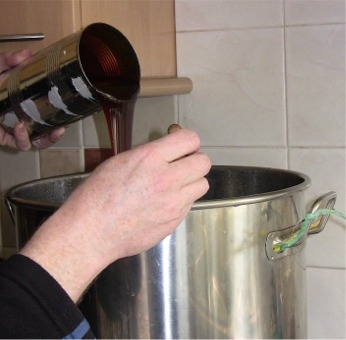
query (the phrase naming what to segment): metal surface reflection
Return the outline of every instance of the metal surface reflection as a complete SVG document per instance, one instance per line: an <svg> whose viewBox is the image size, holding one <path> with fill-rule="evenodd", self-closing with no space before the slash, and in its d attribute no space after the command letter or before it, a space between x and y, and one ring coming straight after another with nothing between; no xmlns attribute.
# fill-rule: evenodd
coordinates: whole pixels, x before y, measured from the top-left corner
<svg viewBox="0 0 346 340"><path fill-rule="evenodd" d="M268 235L280 230L289 230L300 223L305 216L304 191L311 181L304 175L288 171L261 168L220 166L213 168L208 177L212 188L203 199L195 204L176 232L145 253L117 261L108 267L92 285L80 305L98 338L212 339L247 338L306 338L306 296L304 243L293 252L282 253L278 258L268 257ZM6 197L11 203L18 230L18 243L21 247L43 220L68 196L64 189L71 190L87 175L72 175L38 181L15 188ZM47 197L45 192L56 193Z"/></svg>
<svg viewBox="0 0 346 340"><path fill-rule="evenodd" d="M126 295L126 290L117 288L106 294L109 300L118 301L119 308L114 303L114 308L122 310L124 302L128 305L128 311L120 316L122 323L121 332L115 333L123 338L154 338L158 339L195 338L203 339L256 338L304 338L306 334L305 287L305 265L303 247L292 256L284 256L278 260L272 261L267 258L265 246L268 234L275 230L287 228L295 224L303 218L305 213L303 191L308 186L309 180L304 177L290 177L288 173L279 174L294 187L288 195L275 171L265 175L263 171L247 173L246 168L231 169L226 167L214 168L209 178L211 182L211 190L202 201L197 203L177 230L155 247L137 257L141 267L140 275L123 276L123 285L128 286L131 280L136 280L136 295L122 301L112 295ZM98 322L94 322L92 326L99 337L111 337L118 320L113 320L100 303L96 314L104 316L103 326ZM284 191L276 190L276 196L272 192L274 188ZM251 196L245 196L250 189ZM237 183L234 176L239 176ZM96 280L95 287L100 285ZM105 290L100 287L100 293Z"/></svg>

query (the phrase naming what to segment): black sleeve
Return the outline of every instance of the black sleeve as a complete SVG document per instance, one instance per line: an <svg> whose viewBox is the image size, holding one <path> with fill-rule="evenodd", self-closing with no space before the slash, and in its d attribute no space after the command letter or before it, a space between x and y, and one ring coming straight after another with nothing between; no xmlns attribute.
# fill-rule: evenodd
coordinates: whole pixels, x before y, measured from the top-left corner
<svg viewBox="0 0 346 340"><path fill-rule="evenodd" d="M0 338L32 339L45 338L53 339L62 338L69 339L94 338L88 323L78 308L63 289L52 276L36 263L27 257L20 255L14 255L5 262L0 265Z"/></svg>

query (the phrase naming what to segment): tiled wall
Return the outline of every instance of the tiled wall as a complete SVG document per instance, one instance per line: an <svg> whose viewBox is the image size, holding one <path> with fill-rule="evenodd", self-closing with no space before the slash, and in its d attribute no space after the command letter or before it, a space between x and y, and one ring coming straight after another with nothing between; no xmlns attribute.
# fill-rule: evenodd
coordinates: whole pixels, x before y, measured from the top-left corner
<svg viewBox="0 0 346 340"><path fill-rule="evenodd" d="M140 99L136 107L134 130L134 146L164 134L167 126L178 119L183 126L197 130L202 139L203 150L209 154L214 164L239 165L253 165L292 169L306 173L312 178L312 185L306 193L307 208L319 196L331 190L337 191L338 197L336 208L345 212L345 4L343 0L176 0L177 48L179 76L188 76L193 80L194 88L192 94L183 96ZM307 242L308 284L308 334L310 338L345 338L345 267L345 222L332 217L321 234L309 238ZM109 148L108 134L102 113L70 126L64 138L55 146L40 152L17 153L0 148L0 177L1 203L7 189L16 184L38 178L84 170L85 157L90 149ZM1 208L2 246L6 256L14 251L15 242L13 225L3 202Z"/></svg>
<svg viewBox="0 0 346 340"><path fill-rule="evenodd" d="M194 87L193 94L179 97L179 122L184 126L197 130L202 138L203 148L210 156L214 164L241 165L253 165L286 168L303 172L311 177L312 183L306 194L307 207L322 194L334 190L338 195L336 208L346 213L345 187L345 1L339 0L176 0L177 54L179 76L189 76L193 81ZM346 226L344 221L331 217L325 229L321 234L310 237L307 242L308 312L308 338L345 338L345 267Z"/></svg>

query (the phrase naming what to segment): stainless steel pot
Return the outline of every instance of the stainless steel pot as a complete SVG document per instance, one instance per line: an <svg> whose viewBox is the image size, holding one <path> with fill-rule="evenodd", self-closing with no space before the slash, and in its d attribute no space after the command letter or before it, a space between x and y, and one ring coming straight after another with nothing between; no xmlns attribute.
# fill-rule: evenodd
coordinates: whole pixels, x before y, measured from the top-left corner
<svg viewBox="0 0 346 340"><path fill-rule="evenodd" d="M210 190L200 201L196 202L186 218L176 231L153 248L139 255L116 261L103 271L88 291L80 305L97 336L101 338L159 338L163 339L182 338L306 338L306 270L304 252L305 240L309 232L315 233L323 229L328 217L315 221L295 246L278 252L274 246L298 232L306 213L303 193L311 183L307 175L285 170L250 167L214 166L209 174ZM17 186L9 191L6 198L15 220L19 248L23 245L42 222L58 207L87 174L76 174L40 180ZM321 197L310 209L331 208L337 196L332 192Z"/></svg>

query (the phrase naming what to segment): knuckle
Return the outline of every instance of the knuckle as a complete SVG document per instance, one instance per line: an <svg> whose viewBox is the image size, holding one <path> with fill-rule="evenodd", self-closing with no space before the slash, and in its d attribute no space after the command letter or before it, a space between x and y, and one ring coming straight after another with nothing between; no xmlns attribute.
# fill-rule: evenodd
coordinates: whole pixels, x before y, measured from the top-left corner
<svg viewBox="0 0 346 340"><path fill-rule="evenodd" d="M198 153L195 158L194 161L194 165L196 169L198 169L200 176L204 176L209 173L209 172L211 168L211 162L208 156L202 153Z"/></svg>
<svg viewBox="0 0 346 340"><path fill-rule="evenodd" d="M209 191L210 185L208 180L206 179L208 178L203 178L202 187L202 195L203 195Z"/></svg>
<svg viewBox="0 0 346 340"><path fill-rule="evenodd" d="M189 130L189 138L191 143L197 148L199 148L201 144L201 141L199 136L195 131Z"/></svg>
<svg viewBox="0 0 346 340"><path fill-rule="evenodd" d="M206 172L210 172L209 171L211 167L211 162L210 158L205 154L203 153L199 154L201 155L201 161L203 169L205 169Z"/></svg>

